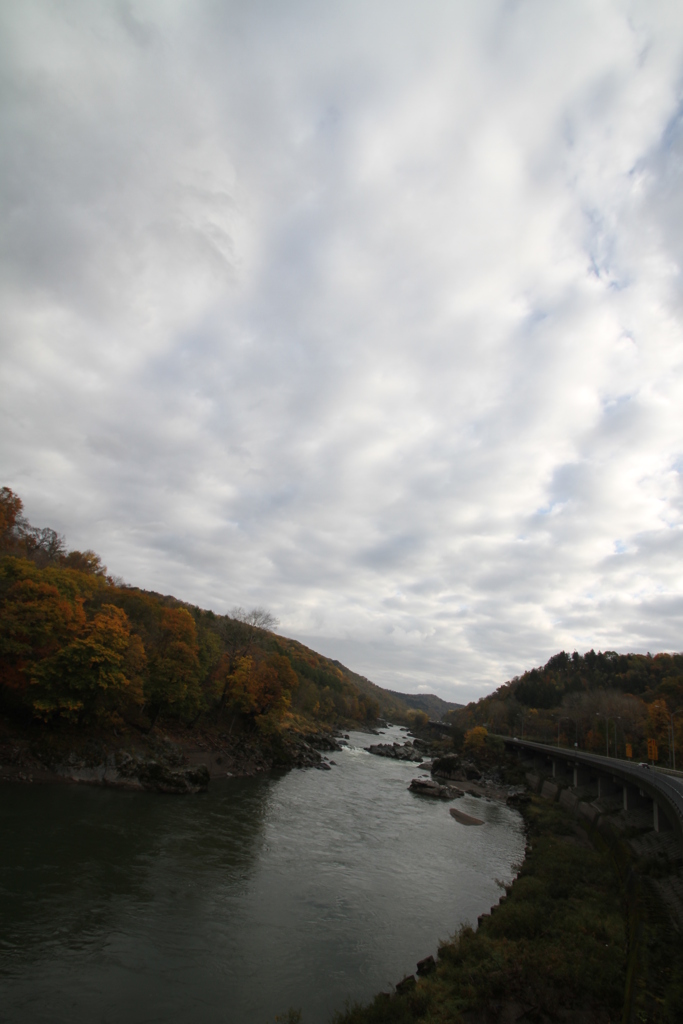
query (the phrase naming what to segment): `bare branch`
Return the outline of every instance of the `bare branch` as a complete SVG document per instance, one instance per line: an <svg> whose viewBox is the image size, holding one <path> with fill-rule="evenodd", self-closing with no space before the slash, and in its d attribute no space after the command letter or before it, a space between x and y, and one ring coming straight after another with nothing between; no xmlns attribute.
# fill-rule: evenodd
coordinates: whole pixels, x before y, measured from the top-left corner
<svg viewBox="0 0 683 1024"><path fill-rule="evenodd" d="M248 611L240 606L236 606L230 611L230 616L238 621L251 626L268 631L272 631L276 629L279 624L279 620L266 609L259 606Z"/></svg>

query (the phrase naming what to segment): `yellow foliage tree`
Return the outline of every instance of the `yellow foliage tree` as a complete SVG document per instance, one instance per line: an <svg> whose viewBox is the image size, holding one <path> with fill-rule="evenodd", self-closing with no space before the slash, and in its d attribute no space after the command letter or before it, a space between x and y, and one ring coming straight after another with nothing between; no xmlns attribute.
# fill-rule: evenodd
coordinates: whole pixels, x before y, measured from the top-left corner
<svg viewBox="0 0 683 1024"><path fill-rule="evenodd" d="M485 748L488 732L486 728L482 726L477 726L467 731L464 738L463 751L475 753L480 752Z"/></svg>
<svg viewBox="0 0 683 1024"><path fill-rule="evenodd" d="M105 605L83 628L79 635L53 655L34 667L31 684L35 691L32 703L36 716L47 719L56 715L69 718L93 717L102 720L119 719L118 711L125 699L134 704L141 704L143 699L140 674L144 666L144 650L138 636L131 636L127 615L123 610L112 605Z"/></svg>

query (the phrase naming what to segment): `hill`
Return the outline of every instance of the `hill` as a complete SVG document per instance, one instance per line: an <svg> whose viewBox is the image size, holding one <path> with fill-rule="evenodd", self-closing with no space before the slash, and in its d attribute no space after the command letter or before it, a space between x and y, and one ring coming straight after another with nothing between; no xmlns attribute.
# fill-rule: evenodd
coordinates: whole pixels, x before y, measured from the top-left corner
<svg viewBox="0 0 683 1024"><path fill-rule="evenodd" d="M219 615L169 596L130 586L110 576L94 551L69 551L54 530L33 528L24 518L21 500L7 488L0 489L0 710L6 723L44 733L68 732L73 743L80 737L165 734L211 745L242 735L271 763L286 763L301 754L284 749L295 738L346 727L368 728L381 717L410 722L410 705L338 663L274 631L275 619L262 609L234 609L232 615Z"/></svg>
<svg viewBox="0 0 683 1024"><path fill-rule="evenodd" d="M425 712L432 721L441 721L448 712L454 711L464 708L462 704L446 701L433 694L406 694L389 690L388 693L411 708Z"/></svg>
<svg viewBox="0 0 683 1024"><path fill-rule="evenodd" d="M647 738L656 740L660 762L683 761L683 715L677 715L683 708L683 653L640 654L590 650L584 654L561 652L551 657L545 665L531 669L501 685L495 692L448 716L463 732L475 726L484 726L495 733L533 737L541 741L577 744L580 748L647 760Z"/></svg>

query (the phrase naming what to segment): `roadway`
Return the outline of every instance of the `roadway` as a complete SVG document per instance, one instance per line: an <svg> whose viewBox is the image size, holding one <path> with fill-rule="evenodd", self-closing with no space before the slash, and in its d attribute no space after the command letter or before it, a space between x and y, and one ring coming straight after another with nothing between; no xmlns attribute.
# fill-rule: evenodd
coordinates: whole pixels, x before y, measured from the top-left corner
<svg viewBox="0 0 683 1024"><path fill-rule="evenodd" d="M659 805L672 826L677 830L683 843L683 774L675 773L655 768L645 767L618 759L568 748L557 747L522 739L500 736L507 746L514 749L527 750L537 756L544 756L552 760L561 760L573 766L584 767L599 775L607 776L614 781L632 785Z"/></svg>

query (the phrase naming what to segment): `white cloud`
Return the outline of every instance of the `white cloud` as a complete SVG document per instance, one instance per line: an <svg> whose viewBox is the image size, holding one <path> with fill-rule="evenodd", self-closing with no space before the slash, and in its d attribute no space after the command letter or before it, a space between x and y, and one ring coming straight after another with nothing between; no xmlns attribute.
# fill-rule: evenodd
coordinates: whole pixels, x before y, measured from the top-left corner
<svg viewBox="0 0 683 1024"><path fill-rule="evenodd" d="M452 700L480 693L561 648L679 649L682 438L681 434L681 91L683 10L673 2L407 4L103 3L29 1L4 8L3 211L7 228L0 242L3 412L0 446L5 480L23 496L31 519L61 528L73 545L97 547L112 570L135 582L225 611L235 604L267 604L284 629L388 686L405 689L428 686Z"/></svg>

